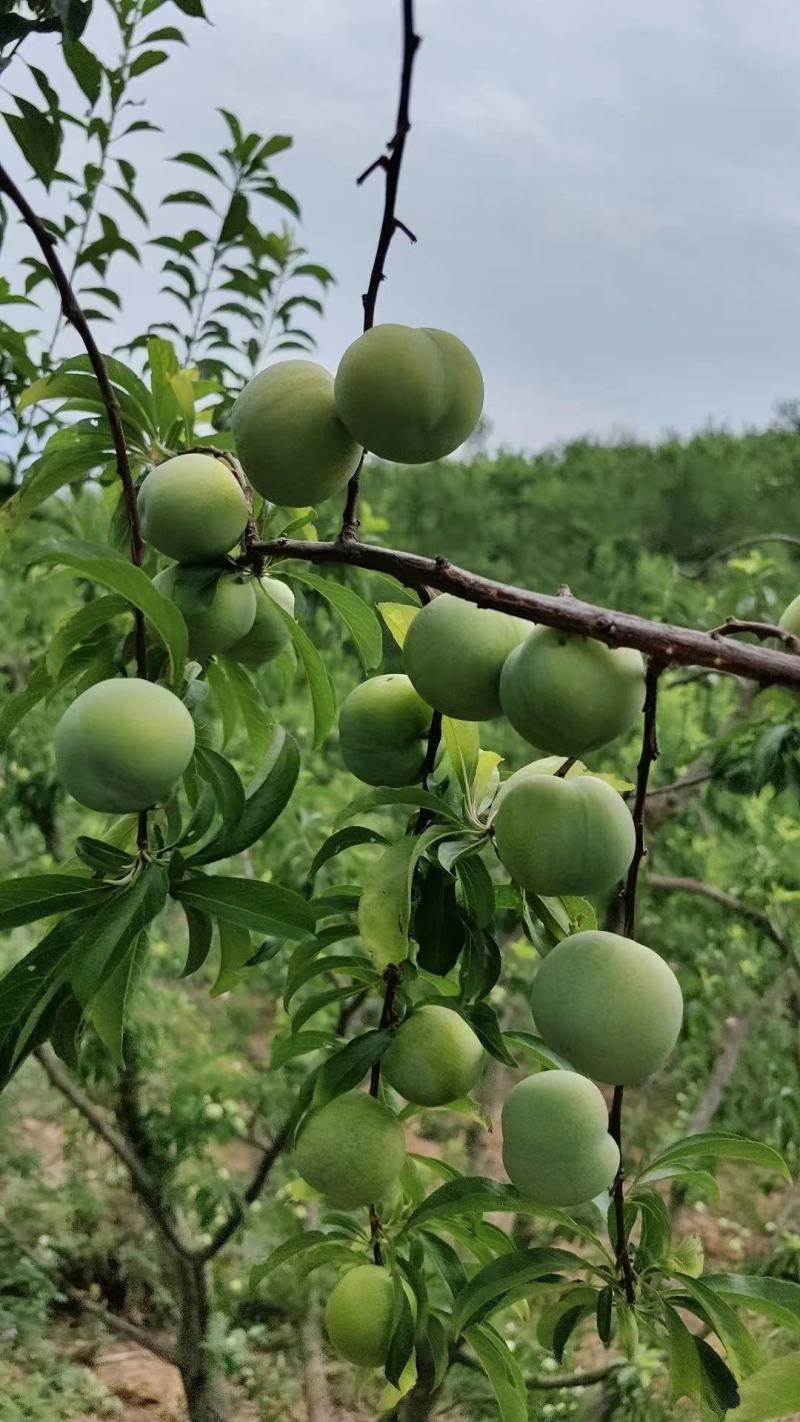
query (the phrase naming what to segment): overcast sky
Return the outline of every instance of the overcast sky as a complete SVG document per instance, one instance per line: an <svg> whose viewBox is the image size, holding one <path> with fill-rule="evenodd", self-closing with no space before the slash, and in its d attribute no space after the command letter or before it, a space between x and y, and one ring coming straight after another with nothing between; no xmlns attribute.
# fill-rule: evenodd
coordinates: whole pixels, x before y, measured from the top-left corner
<svg viewBox="0 0 800 1422"><path fill-rule="evenodd" d="M495 442L531 448L578 434L689 432L710 420L737 426L768 423L776 399L800 394L800 30L795 0L484 0L416 0L422 43L417 66L398 213L420 237L417 245L395 238L377 318L446 327L467 341L483 366ZM321 331L320 358L331 367L360 327L360 298L372 258L382 199L380 176L358 190L353 180L392 132L399 64L399 0L206 0L213 27L185 21L191 47L148 77L149 111L169 135L146 139L150 159L186 145L213 152L221 133L213 108L223 103L260 131L293 133L297 146L275 166L303 203L306 246L339 278Z"/></svg>

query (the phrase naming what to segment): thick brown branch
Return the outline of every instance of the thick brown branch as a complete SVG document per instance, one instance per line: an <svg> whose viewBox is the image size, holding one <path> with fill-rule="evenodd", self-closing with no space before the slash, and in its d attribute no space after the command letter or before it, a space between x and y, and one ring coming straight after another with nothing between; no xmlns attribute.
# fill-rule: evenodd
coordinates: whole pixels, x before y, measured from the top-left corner
<svg viewBox="0 0 800 1422"><path fill-rule="evenodd" d="M568 593L557 596L528 591L471 572L441 559L355 541L310 543L299 540L279 539L254 546L264 557L302 559L317 564L341 564L386 573L413 587L429 586L472 602L571 633L591 637L613 647L630 646L666 665L707 667L765 684L777 684L800 689L800 655L715 637L706 632L664 623L582 601Z"/></svg>
<svg viewBox="0 0 800 1422"><path fill-rule="evenodd" d="M385 176L384 206L377 244L367 288L363 295L363 328L365 332L373 326L378 295L390 246L396 231L401 230L415 243L417 237L395 216L400 174L407 135L410 129L410 98L414 59L421 41L414 28L414 0L402 0L403 32L403 46L400 87L395 131L386 155L382 155L361 174L357 181L359 185L374 171L381 170ZM349 482L340 534L340 540L356 540L358 528L358 504L363 456Z"/></svg>
<svg viewBox="0 0 800 1422"><path fill-rule="evenodd" d="M90 1299L62 1278L58 1277L45 1268L31 1251L23 1249L22 1254L38 1272L50 1283L52 1287L79 1307L82 1312L100 1321L109 1331L132 1341L173 1365L177 1365L178 1358L176 1347L161 1336L141 1328Z"/></svg>
<svg viewBox="0 0 800 1422"><path fill-rule="evenodd" d="M103 1113L88 1097L61 1064L52 1049L43 1045L34 1052L51 1083L70 1103L126 1167L130 1175L135 1192L147 1209L157 1227L178 1256L187 1259L192 1251L179 1234L165 1206L155 1183L130 1144L108 1121Z"/></svg>

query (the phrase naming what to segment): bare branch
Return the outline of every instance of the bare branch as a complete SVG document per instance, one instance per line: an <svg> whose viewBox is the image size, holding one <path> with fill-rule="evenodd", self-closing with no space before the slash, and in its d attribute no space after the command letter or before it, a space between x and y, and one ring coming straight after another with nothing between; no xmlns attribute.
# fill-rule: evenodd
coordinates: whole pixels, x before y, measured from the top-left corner
<svg viewBox="0 0 800 1422"><path fill-rule="evenodd" d="M749 920L774 942L787 962L796 965L796 951L794 945L777 927L768 913L716 887L696 878L648 873L644 882L652 889L690 894L706 898L733 914Z"/></svg>
<svg viewBox="0 0 800 1422"><path fill-rule="evenodd" d="M429 586L472 602L566 632L587 636L613 647L630 646L668 666L698 666L743 677L762 684L779 684L795 689L800 688L800 655L710 636L708 632L667 624L585 602L567 593L555 596L525 590L471 572L440 558L433 558L356 541L313 543L281 538L254 546L265 557L298 559L320 564L341 564L390 574L412 587Z"/></svg>
<svg viewBox="0 0 800 1422"><path fill-rule="evenodd" d="M194 1252L194 1257L197 1261L206 1262L216 1256L243 1222L247 1208L261 1195L274 1165L289 1143L292 1132L292 1123L288 1119L278 1131L269 1145L264 1151L249 1184L240 1200L234 1203L226 1220L220 1225L208 1245Z"/></svg>
<svg viewBox="0 0 800 1422"><path fill-rule="evenodd" d="M729 617L719 626L711 630L709 635L713 637L732 636L746 634L753 635L762 640L776 639L786 646L787 650L797 653L800 649L800 640L790 632L776 624L752 620L743 620Z"/></svg>

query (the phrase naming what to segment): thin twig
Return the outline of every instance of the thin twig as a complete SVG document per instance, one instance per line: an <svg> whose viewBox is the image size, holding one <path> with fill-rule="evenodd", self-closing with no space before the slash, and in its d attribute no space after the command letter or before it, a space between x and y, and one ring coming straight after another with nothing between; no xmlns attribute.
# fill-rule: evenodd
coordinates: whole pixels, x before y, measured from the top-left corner
<svg viewBox="0 0 800 1422"><path fill-rule="evenodd" d="M280 1128L269 1145L264 1151L251 1179L241 1198L234 1203L226 1219L218 1228L208 1245L194 1252L194 1257L197 1261L204 1262L214 1258L236 1231L244 1219L247 1208L259 1198L265 1186L273 1166L289 1144L292 1132L291 1121L286 1121Z"/></svg>
<svg viewBox="0 0 800 1422"><path fill-rule="evenodd" d="M657 621L582 601L570 593L554 596L522 589L471 572L447 561L444 557L428 558L417 554L358 541L316 542L280 538L254 546L265 557L303 560L315 564L341 564L391 574L410 587L429 586L486 607L567 632L590 637L612 647L630 646L668 666L696 666L729 673L764 685L779 684L796 690L800 685L800 657L783 651L724 638L714 638L707 632Z"/></svg>
<svg viewBox="0 0 800 1422"><path fill-rule="evenodd" d="M108 1121L102 1111L92 1102L62 1065L50 1047L42 1046L36 1049L35 1054L51 1083L73 1106L128 1170L135 1192L146 1207L156 1225L177 1255L185 1259L191 1257L191 1249L179 1233L164 1204L157 1186L130 1144Z"/></svg>
<svg viewBox="0 0 800 1422"><path fill-rule="evenodd" d="M533 1391L551 1391L592 1386L605 1380L624 1365L616 1361L597 1368L565 1375L549 1374L526 1378L526 1389ZM458 1348L451 1353L451 1363L473 1370L480 1370L480 1364L462 1349Z"/></svg>
<svg viewBox="0 0 800 1422"><path fill-rule="evenodd" d="M797 963L795 946L777 927L768 913L727 892L696 878L648 873L644 882L651 889L691 894L703 897L717 904L731 914L747 919L760 929L778 948L783 958L790 964Z"/></svg>
<svg viewBox="0 0 800 1422"><path fill-rule="evenodd" d="M390 1026L394 1019L394 1007L396 995L402 980L402 969L394 964L389 964L384 973L384 994L378 1030L384 1030ZM381 1244L382 1226L374 1202L369 1206L370 1230L374 1262L380 1266L383 1262ZM369 1093L376 1100L379 1094L381 1070L380 1059L372 1065L370 1076Z"/></svg>
<svg viewBox="0 0 800 1422"><path fill-rule="evenodd" d="M746 550L759 545L774 543L788 545L800 549L800 537L783 533L768 533L739 540L724 547L707 556L692 570L682 568L678 569L683 576L692 579L701 579L713 564L737 552Z"/></svg>
<svg viewBox="0 0 800 1422"><path fill-rule="evenodd" d="M729 617L724 623L712 629L709 635L713 637L723 637L747 634L756 636L761 640L777 639L790 650L795 653L800 652L800 639L779 625L755 620L745 620Z"/></svg>
<svg viewBox="0 0 800 1422"><path fill-rule="evenodd" d="M410 99L414 59L421 41L414 28L414 0L402 0L403 32L403 48L400 87L395 130L386 154L381 155L356 179L360 186L374 171L382 171L385 176L384 206L377 244L367 288L363 295L363 332L373 327L378 294L390 246L396 231L401 230L415 243L417 238L395 213L402 162L406 140L410 127ZM358 507L361 474L364 460L363 455L349 482L340 534L340 540L356 540L359 526Z"/></svg>
<svg viewBox="0 0 800 1422"><path fill-rule="evenodd" d="M578 758L575 756L566 758L555 772L555 778L566 778L570 770L576 763Z"/></svg>

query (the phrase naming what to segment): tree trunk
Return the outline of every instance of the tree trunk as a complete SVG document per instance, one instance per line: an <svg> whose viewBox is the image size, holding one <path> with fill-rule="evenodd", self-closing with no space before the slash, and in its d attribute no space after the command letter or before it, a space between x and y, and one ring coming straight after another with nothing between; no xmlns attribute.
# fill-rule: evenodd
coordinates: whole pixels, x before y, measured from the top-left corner
<svg viewBox="0 0 800 1422"><path fill-rule="evenodd" d="M208 1293L207 1267L203 1261L179 1258L176 1262L178 1277L181 1316L178 1343L179 1367L186 1397L189 1422L229 1422L229 1409L218 1379L215 1375L209 1351L209 1334L210 1312Z"/></svg>

